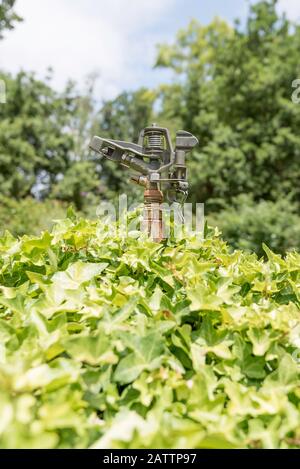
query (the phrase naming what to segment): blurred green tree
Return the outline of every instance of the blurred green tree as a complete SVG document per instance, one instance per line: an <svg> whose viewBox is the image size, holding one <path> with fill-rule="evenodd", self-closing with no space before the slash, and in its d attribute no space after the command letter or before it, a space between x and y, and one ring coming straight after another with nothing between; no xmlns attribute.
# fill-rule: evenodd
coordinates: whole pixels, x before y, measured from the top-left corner
<svg viewBox="0 0 300 469"><path fill-rule="evenodd" d="M15 23L22 21L22 18L18 15L16 13L14 9L15 4L17 0L1 0L0 5L0 41L3 37L3 32L6 30L10 30L14 28L15 27Z"/></svg>
<svg viewBox="0 0 300 469"><path fill-rule="evenodd" d="M104 102L96 117L96 124L94 127L96 134L116 139L120 140L137 141L140 130L150 124L155 117L154 104L158 96L157 91L150 90L142 88L132 92L125 92L115 98L115 99ZM107 197L112 198L116 194L124 192L129 192L129 199L133 202L140 191L140 187L132 185L128 188L129 174L126 178L126 173L112 162L105 159L101 160L102 177L107 188Z"/></svg>
<svg viewBox="0 0 300 469"><path fill-rule="evenodd" d="M70 118L74 111L74 104L68 88L61 95L52 89L48 79L44 82L35 78L34 74L19 72L15 78L8 74L1 74L6 83L7 95L7 102L0 107L0 194L18 199L32 195L43 199L50 194L53 186L60 177L67 170L71 160L71 153L74 147L74 141L69 130Z"/></svg>
<svg viewBox="0 0 300 469"><path fill-rule="evenodd" d="M196 21L192 21L188 28L179 32L176 43L170 46L160 46L156 65L171 68L175 74L175 83L164 87L163 104L171 118L179 115L183 127L199 136L200 147L194 152L190 162L191 194L194 200L209 203L210 210L221 210L223 203L230 204L238 194L249 193L256 202L262 199L275 201L287 194L292 194L291 200L300 203L300 136L299 132L300 118L300 107L291 102L292 81L300 75L299 51L300 47L300 26L291 24L284 16L277 15L275 0L268 0L252 5L246 25L241 28L237 22L233 28L217 18L209 26L202 26Z"/></svg>
<svg viewBox="0 0 300 469"><path fill-rule="evenodd" d="M70 95L72 96L73 110L69 117L68 127L68 131L72 138L73 146L68 160L68 164L64 172L60 174L59 178L54 185L51 192L51 197L74 204L77 210L87 211L91 213L90 207L95 207L98 201L99 197L104 195L107 191L103 179L102 167L95 155L90 152L88 147L91 136L96 133L97 122L96 118L97 112L97 105L94 95L94 91L97 81L97 74L93 73L87 76L84 90L78 91L76 83L70 82L68 86Z"/></svg>

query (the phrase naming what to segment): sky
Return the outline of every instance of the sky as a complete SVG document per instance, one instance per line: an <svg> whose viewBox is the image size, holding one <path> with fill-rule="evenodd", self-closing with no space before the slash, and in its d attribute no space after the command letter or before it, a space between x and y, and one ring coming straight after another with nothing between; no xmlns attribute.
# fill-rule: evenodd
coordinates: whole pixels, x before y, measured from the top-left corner
<svg viewBox="0 0 300 469"><path fill-rule="evenodd" d="M156 45L160 43L172 43L178 30L187 26L191 19L195 18L204 24L209 23L215 16L219 16L232 23L235 18L245 19L247 13L249 0L26 0L16 0L16 11L25 20L16 26L15 30L6 33L5 39L0 42L0 68L14 73L20 70L33 71L41 78L45 78L49 65L54 69L53 86L61 91L69 78L77 82L80 89L84 87L86 77L92 72L98 75L96 93L97 99L110 99L126 89L133 90L142 86L153 87L159 83L170 80L170 72L153 68L156 54ZM279 0L278 8L293 20L300 19L300 0Z"/></svg>

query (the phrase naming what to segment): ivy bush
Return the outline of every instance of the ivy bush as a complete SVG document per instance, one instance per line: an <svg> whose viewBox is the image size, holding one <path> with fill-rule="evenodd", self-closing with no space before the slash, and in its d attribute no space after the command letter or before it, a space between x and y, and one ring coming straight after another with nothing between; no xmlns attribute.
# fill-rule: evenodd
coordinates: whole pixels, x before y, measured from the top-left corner
<svg viewBox="0 0 300 469"><path fill-rule="evenodd" d="M204 239L192 235L158 244L135 232L113 234L113 225L102 222L77 219L71 212L68 218L58 221L51 232L43 232L41 236L16 238L6 232L0 240L0 444L1 448L112 448L292 448L300 445L300 397L299 376L300 338L300 254L291 251L284 259L264 246L267 260L258 259L256 255L240 251L231 252L225 242L213 233L207 233Z"/></svg>

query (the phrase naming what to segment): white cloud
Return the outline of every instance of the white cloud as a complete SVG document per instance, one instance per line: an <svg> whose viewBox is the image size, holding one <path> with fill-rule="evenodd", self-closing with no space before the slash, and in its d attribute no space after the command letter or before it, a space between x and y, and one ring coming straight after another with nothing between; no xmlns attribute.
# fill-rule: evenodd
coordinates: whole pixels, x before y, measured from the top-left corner
<svg viewBox="0 0 300 469"><path fill-rule="evenodd" d="M155 58L156 43L172 40L182 18L188 22L189 17L199 16L199 2L203 7L203 12L207 11L204 0L17 0L16 10L24 18L24 22L17 25L16 29L6 34L5 40L0 42L0 68L15 72L21 68L36 71L39 76L44 77L48 66L54 66L54 86L61 90L69 77L82 84L84 79L90 72L97 71L100 76L97 91L98 98L113 97L124 89L137 88L142 85L154 86L166 76L162 71L151 71ZM292 20L300 19L300 0L279 0L278 9L286 12ZM241 11L241 16L246 16L248 9ZM246 1L240 0L241 5L247 6Z"/></svg>
<svg viewBox="0 0 300 469"><path fill-rule="evenodd" d="M38 75L44 76L48 66L53 66L55 73L54 85L60 89L69 77L81 82L83 77L92 71L98 71L100 75L98 93L100 97L110 97L127 87L138 87L145 68L152 68L155 52L155 44L166 37L159 29L159 24L176 0L17 0L17 12L24 17L24 22L17 25L16 29L8 34L5 40L0 42L0 67L14 72L21 69L37 71Z"/></svg>
<svg viewBox="0 0 300 469"><path fill-rule="evenodd" d="M288 18L292 20L293 21L299 21L300 17L300 1L298 0L279 0L278 6L278 10L281 12L285 12L287 14Z"/></svg>

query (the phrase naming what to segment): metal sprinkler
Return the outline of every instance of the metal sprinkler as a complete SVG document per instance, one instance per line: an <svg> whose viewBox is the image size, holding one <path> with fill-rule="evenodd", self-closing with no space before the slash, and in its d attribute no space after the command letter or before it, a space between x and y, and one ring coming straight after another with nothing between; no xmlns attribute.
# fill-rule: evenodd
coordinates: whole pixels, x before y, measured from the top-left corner
<svg viewBox="0 0 300 469"><path fill-rule="evenodd" d="M198 139L190 133L182 130L177 131L174 151L168 129L153 124L141 130L137 144L123 141L107 139L96 136L92 138L89 147L102 156L134 171L136 175L131 176L130 180L144 187L144 210L142 230L146 232L155 241L159 242L164 239L163 228L162 204L165 200L170 203L183 204L188 194L188 187L186 161L186 155L198 143Z"/></svg>

